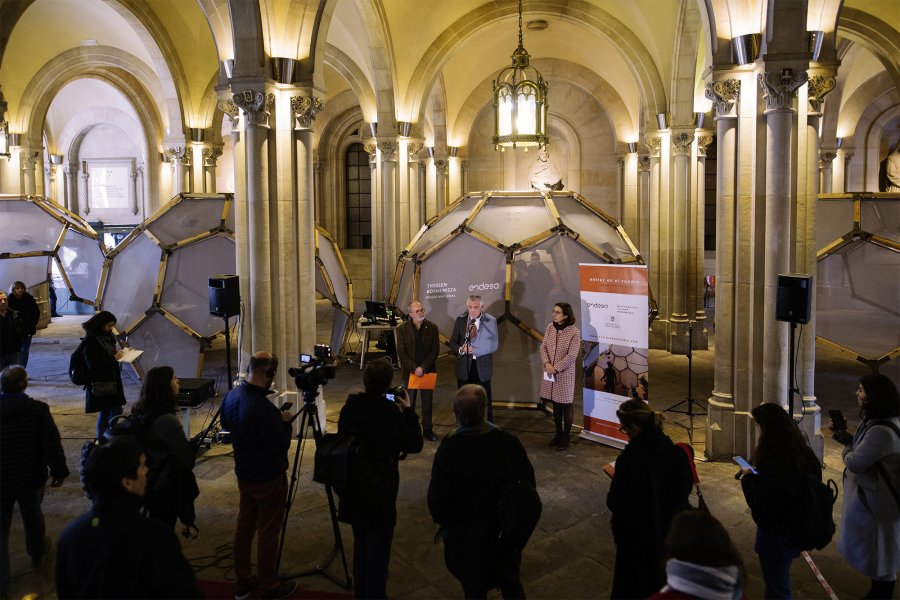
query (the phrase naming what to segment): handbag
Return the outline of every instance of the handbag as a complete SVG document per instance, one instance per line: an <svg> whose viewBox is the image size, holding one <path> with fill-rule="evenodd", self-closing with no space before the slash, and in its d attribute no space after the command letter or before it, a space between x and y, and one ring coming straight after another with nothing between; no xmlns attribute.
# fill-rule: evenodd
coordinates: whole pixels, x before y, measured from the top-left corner
<svg viewBox="0 0 900 600"><path fill-rule="evenodd" d="M114 381L102 381L98 382L92 382L91 387L92 395L98 398L106 398L116 396L118 392L116 382Z"/></svg>

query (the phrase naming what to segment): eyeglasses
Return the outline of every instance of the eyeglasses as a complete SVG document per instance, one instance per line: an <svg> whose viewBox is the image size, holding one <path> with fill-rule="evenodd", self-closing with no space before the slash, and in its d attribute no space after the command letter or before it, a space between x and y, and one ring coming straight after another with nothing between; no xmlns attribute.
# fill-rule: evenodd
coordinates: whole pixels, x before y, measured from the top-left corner
<svg viewBox="0 0 900 600"><path fill-rule="evenodd" d="M416 310L412 310L411 312L419 314L424 314L424 309L414 309Z"/></svg>

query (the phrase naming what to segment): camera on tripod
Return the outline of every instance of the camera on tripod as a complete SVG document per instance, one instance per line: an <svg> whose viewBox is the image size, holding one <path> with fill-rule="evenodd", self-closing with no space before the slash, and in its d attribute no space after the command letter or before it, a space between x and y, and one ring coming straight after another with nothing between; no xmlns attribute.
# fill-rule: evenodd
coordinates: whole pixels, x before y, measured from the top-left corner
<svg viewBox="0 0 900 600"><path fill-rule="evenodd" d="M314 400L319 387L326 385L328 381L334 378L337 372L333 365L324 363L332 356L330 346L323 344L317 344L314 348L314 355L300 354L300 366L295 368L289 368L288 372L290 376L294 377L295 385L303 394L305 402Z"/></svg>

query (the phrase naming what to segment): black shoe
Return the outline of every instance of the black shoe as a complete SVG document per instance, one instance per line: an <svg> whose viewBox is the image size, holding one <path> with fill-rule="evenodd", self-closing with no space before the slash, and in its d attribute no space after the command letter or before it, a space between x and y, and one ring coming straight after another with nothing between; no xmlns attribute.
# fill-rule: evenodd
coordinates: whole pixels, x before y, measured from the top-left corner
<svg viewBox="0 0 900 600"><path fill-rule="evenodd" d="M297 589L297 583L295 579L282 580L278 587L273 590L260 590L260 598L265 599L279 599L288 598Z"/></svg>
<svg viewBox="0 0 900 600"><path fill-rule="evenodd" d="M251 577L245 581L237 583L235 587L235 594L234 596L235 600L246 600L252 592L256 590L258 586L258 577L255 575L251 575Z"/></svg>
<svg viewBox="0 0 900 600"><path fill-rule="evenodd" d="M427 430L423 430L423 437L428 440L434 442L438 440L438 438L436 434L430 429L425 429Z"/></svg>
<svg viewBox="0 0 900 600"><path fill-rule="evenodd" d="M50 537L46 535L44 542L44 546L40 554L32 557L32 568L39 568L46 557L50 552L52 546L52 542Z"/></svg>
<svg viewBox="0 0 900 600"><path fill-rule="evenodd" d="M560 439L557 450L561 452L567 450L569 446L570 442L570 438L568 434L563 434Z"/></svg>
<svg viewBox="0 0 900 600"><path fill-rule="evenodd" d="M556 434L551 440L548 445L549 446L558 446L561 439L562 435L561 433L556 433Z"/></svg>

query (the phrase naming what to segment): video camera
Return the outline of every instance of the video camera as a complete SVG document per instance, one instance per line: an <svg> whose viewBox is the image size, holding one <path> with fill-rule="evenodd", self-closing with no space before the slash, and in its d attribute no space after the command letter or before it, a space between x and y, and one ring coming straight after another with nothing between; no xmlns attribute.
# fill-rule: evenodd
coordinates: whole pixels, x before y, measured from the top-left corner
<svg viewBox="0 0 900 600"><path fill-rule="evenodd" d="M314 348L314 355L300 354L300 366L295 368L289 368L288 372L290 376L294 377L295 385L303 394L305 402L309 402L314 400L319 387L324 385L336 376L336 370L333 364L325 364L331 356L330 346L323 344L317 344Z"/></svg>

